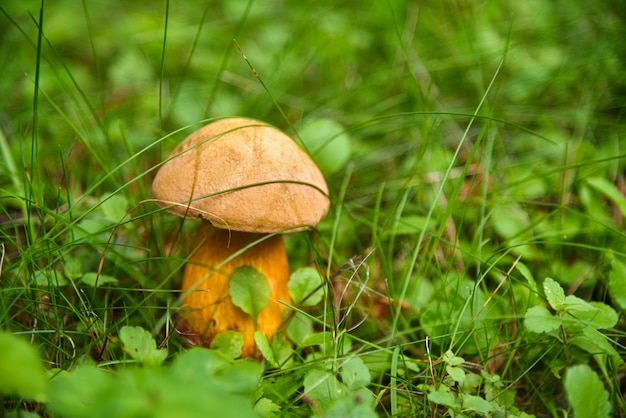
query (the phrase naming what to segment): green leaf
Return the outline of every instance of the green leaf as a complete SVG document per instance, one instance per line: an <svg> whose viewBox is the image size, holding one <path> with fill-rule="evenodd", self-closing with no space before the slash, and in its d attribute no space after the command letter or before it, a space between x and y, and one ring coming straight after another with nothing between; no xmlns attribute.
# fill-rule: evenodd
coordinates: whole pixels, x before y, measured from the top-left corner
<svg viewBox="0 0 626 418"><path fill-rule="evenodd" d="M459 408L458 400L455 394L451 392L445 387L435 391L428 393L427 397L429 401L440 405L455 409Z"/></svg>
<svg viewBox="0 0 626 418"><path fill-rule="evenodd" d="M343 363L340 369L340 375L344 384L350 389L353 390L369 385L371 378L369 370L361 358L357 357L353 357Z"/></svg>
<svg viewBox="0 0 626 418"><path fill-rule="evenodd" d="M217 334L211 342L210 347L227 355L231 358L235 359L241 356L244 343L243 335L240 332L232 330L228 330L221 333Z"/></svg>
<svg viewBox="0 0 626 418"><path fill-rule="evenodd" d="M333 334L330 332L321 332L315 333L309 335L304 338L301 344L301 347L318 346L322 346L328 344L333 341Z"/></svg>
<svg viewBox="0 0 626 418"><path fill-rule="evenodd" d="M614 258L611 263L612 270L609 274L608 290L612 301L615 306L620 309L622 313L626 313L626 265Z"/></svg>
<svg viewBox="0 0 626 418"><path fill-rule="evenodd" d="M615 361L620 364L625 364L623 359L615 348L610 342L605 335L604 335L598 330L588 326L582 329L582 332L569 338L568 343L578 347L593 355L608 355Z"/></svg>
<svg viewBox="0 0 626 418"><path fill-rule="evenodd" d="M596 311L596 309L586 301L576 296L572 295L568 295L560 306L560 309L569 312L583 312Z"/></svg>
<svg viewBox="0 0 626 418"><path fill-rule="evenodd" d="M76 228L73 228L74 237L76 241L84 239L89 242L93 242L97 240L105 239L105 235L104 231L111 225L99 219L86 218L79 222Z"/></svg>
<svg viewBox="0 0 626 418"><path fill-rule="evenodd" d="M548 277L544 281L543 286L545 295L548 302L553 309L558 310L565 301L565 296L564 291L560 284L553 279Z"/></svg>
<svg viewBox="0 0 626 418"><path fill-rule="evenodd" d="M90 364L83 364L72 370L72 372L60 371L54 374L50 381L49 400L48 407L50 411L58 415L70 418L78 417L94 416L95 408L98 399L107 391L112 387L117 387L114 376L106 371Z"/></svg>
<svg viewBox="0 0 626 418"><path fill-rule="evenodd" d="M107 221L113 223L117 223L125 217L128 209L128 202L125 196L121 194L106 194L101 197L101 203L99 207Z"/></svg>
<svg viewBox="0 0 626 418"><path fill-rule="evenodd" d="M243 266L235 269L230 278L229 291L233 304L237 306L250 315L256 323L256 319L260 311L268 305L271 292L268 282L264 275L254 268L250 266Z"/></svg>
<svg viewBox="0 0 626 418"><path fill-rule="evenodd" d="M260 391L261 390L263 394L273 399L281 400L294 399L301 393L302 383L302 375L290 373L268 373L262 378ZM285 404L289 407L291 404ZM282 415L286 417L287 413Z"/></svg>
<svg viewBox="0 0 626 418"><path fill-rule="evenodd" d="M361 389L349 395L335 401L332 404L328 409L324 411L323 418L377 418L378 416L375 411L373 411L372 405L375 399L371 392L370 392L365 389ZM319 417L319 415L315 415L315 417Z"/></svg>
<svg viewBox="0 0 626 418"><path fill-rule="evenodd" d="M166 349L157 349L156 342L149 332L140 327L134 326L124 326L119 333L119 337L127 353L135 360L147 366L156 366L160 365L164 362L168 354Z"/></svg>
<svg viewBox="0 0 626 418"><path fill-rule="evenodd" d="M0 394L7 395L16 395L28 399L32 399L41 402L45 401L47 381L42 363L35 347L11 334L0 332Z"/></svg>
<svg viewBox="0 0 626 418"><path fill-rule="evenodd" d="M544 333L552 331L558 328L562 325L562 320L558 317L550 313L547 308L540 306L535 306L528 309L525 315L524 325L527 329L533 332L540 333Z"/></svg>
<svg viewBox="0 0 626 418"><path fill-rule="evenodd" d="M255 390L258 386L263 367L259 362L251 361L235 361L225 354L215 350L210 350L200 347L193 347L188 351L181 353L176 357L172 367L175 371L176 381L185 382L185 386L197 385L211 390L218 389L223 392L248 394ZM213 384L219 387L213 388Z"/></svg>
<svg viewBox="0 0 626 418"><path fill-rule="evenodd" d="M103 274L98 275L96 272L90 272L84 274L81 279L81 282L90 286L95 287L100 286L106 284L112 284L117 283L117 279L111 276Z"/></svg>
<svg viewBox="0 0 626 418"><path fill-rule="evenodd" d="M313 334L313 320L308 316L301 312L295 311L293 315L287 325L286 332L287 336L296 343L296 345L300 346L307 336Z"/></svg>
<svg viewBox="0 0 626 418"><path fill-rule="evenodd" d="M605 329L614 327L618 321L618 314L612 307L601 302L592 301L587 303L591 309L575 312L573 314L580 322L597 329Z"/></svg>
<svg viewBox="0 0 626 418"><path fill-rule="evenodd" d="M265 358L272 367L278 367L273 349L272 348L267 337L263 332L259 331L254 331L254 339L256 344L264 358Z"/></svg>
<svg viewBox="0 0 626 418"><path fill-rule="evenodd" d="M444 354L443 359L446 364L453 366L457 366L463 364L465 360L461 357L456 356L453 351L449 350L447 350Z"/></svg>
<svg viewBox="0 0 626 418"><path fill-rule="evenodd" d="M532 290L536 292L537 291L537 287L536 282L533 275L531 271L525 264L520 261L514 266L526 280L531 290Z"/></svg>
<svg viewBox="0 0 626 418"><path fill-rule="evenodd" d="M304 377L304 393L311 399L320 405L322 409L328 407L332 401L340 398L346 395L347 391L344 385L339 382L334 375L324 370L318 369L310 369Z"/></svg>
<svg viewBox="0 0 626 418"><path fill-rule="evenodd" d="M568 368L564 380L564 384L570 405L574 413L574 417L597 418L609 417L611 413L612 407L609 401L609 394L605 388L597 374L587 365L579 365Z"/></svg>
<svg viewBox="0 0 626 418"><path fill-rule="evenodd" d="M195 346L184 352L176 356L172 364L172 368L176 372L176 376L184 380L195 381L203 380L214 376L220 374L232 364L233 360L223 353L213 350L208 350L202 347Z"/></svg>
<svg viewBox="0 0 626 418"><path fill-rule="evenodd" d="M34 273L34 277L35 281L38 286L53 287L59 287L64 286L68 284L67 280L62 273L50 268L46 268L44 269L38 270Z"/></svg>
<svg viewBox="0 0 626 418"><path fill-rule="evenodd" d="M270 418L276 416L280 410L280 406L275 403L267 398L260 398L254 406L254 411L260 416L264 418Z"/></svg>
<svg viewBox="0 0 626 418"><path fill-rule="evenodd" d="M300 267L291 274L288 284L289 293L295 305L302 303L302 306L313 306L318 304L322 299L324 293L322 288L323 280L318 271L310 267Z"/></svg>
<svg viewBox="0 0 626 418"><path fill-rule="evenodd" d="M54 415L70 418L88 417L101 418L111 417L124 418L147 416L156 418L179 417L231 416L241 418L256 417L250 400L253 392L258 388L262 367L258 362L248 361L234 362L218 351L195 347L179 354L172 364L159 367L145 367L129 366L119 369L114 373L91 366L79 366L70 373L62 371L51 379L50 401L49 406Z"/></svg>
<svg viewBox="0 0 626 418"><path fill-rule="evenodd" d="M455 382L462 383L464 382L466 376L465 372L462 368L448 365L447 367L446 365L446 371Z"/></svg>
<svg viewBox="0 0 626 418"><path fill-rule="evenodd" d="M462 394L462 401L463 407L471 410L478 411L484 414L488 414L494 411L498 407L493 403L488 401L478 396L466 394Z"/></svg>
<svg viewBox="0 0 626 418"><path fill-rule="evenodd" d="M63 264L63 269L66 277L71 278L69 279L75 280L79 279L82 275L82 266L80 260L76 258L70 258L68 257Z"/></svg>

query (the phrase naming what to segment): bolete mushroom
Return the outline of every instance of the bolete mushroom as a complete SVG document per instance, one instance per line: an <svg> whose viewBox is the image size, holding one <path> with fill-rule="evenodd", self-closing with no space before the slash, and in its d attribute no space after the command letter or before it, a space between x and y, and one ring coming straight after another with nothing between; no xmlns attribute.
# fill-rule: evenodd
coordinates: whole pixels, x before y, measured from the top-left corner
<svg viewBox="0 0 626 418"><path fill-rule="evenodd" d="M182 305L177 326L178 331L193 343L208 346L217 334L230 330L242 332L244 342L241 355L250 356L255 352L254 331L259 330L271 339L281 321L286 306L278 301L289 303L288 281L290 273L286 253L281 234L313 228L326 214L329 206L328 189L320 170L304 151L287 135L263 122L245 118L226 118L211 123L194 132L175 148L156 174L153 183L153 192L161 204L168 207L170 212L182 217L203 219L196 240L195 251L185 266L182 284ZM229 291L229 283L232 273L240 266L251 266L266 277L271 292L269 304L259 311L256 321L232 302Z"/></svg>

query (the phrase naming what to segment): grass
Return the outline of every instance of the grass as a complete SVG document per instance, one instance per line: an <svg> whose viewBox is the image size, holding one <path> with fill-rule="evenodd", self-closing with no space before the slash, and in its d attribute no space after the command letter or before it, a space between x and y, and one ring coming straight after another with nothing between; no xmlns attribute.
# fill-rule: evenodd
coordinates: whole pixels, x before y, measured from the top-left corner
<svg viewBox="0 0 626 418"><path fill-rule="evenodd" d="M624 94L623 6L617 2L421 2L397 1L322 5L306 0L298 2L69 2L9 2L1 6L0 151L0 366L3 413L12 416L133 416L138 414L204 416L216 410L239 416L507 416L619 416L624 414L624 313L626 309ZM264 362L233 360L237 353L226 337L215 350L192 349L174 332L181 274L198 221L183 221L159 209L149 188L156 169L180 140L213 117L244 115L273 123L304 145L323 166L331 194L331 211L314 232L286 236L292 271L307 271L299 284L317 296L300 295L279 338L260 342Z"/></svg>

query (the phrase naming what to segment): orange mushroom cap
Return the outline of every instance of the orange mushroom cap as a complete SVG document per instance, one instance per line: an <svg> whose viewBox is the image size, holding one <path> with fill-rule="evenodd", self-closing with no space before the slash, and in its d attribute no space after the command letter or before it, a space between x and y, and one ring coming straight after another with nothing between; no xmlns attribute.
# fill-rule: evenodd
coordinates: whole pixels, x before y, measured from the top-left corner
<svg viewBox="0 0 626 418"><path fill-rule="evenodd" d="M156 175L153 184L153 190L157 198L165 205L171 205L170 211L183 217L201 217L208 220L216 227L247 232L291 232L315 226L327 213L329 206L328 189L322 173L308 155L289 137L277 129L263 122L245 118L225 118L209 124L193 133L175 148Z"/></svg>

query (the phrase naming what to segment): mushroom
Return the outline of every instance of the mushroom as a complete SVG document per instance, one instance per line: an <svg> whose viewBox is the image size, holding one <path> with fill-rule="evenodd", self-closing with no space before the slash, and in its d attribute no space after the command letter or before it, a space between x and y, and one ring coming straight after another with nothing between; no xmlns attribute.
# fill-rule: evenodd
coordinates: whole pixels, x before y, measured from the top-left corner
<svg viewBox="0 0 626 418"><path fill-rule="evenodd" d="M194 252L185 266L182 283L182 308L179 315L177 331L193 343L209 346L215 336L228 330L239 331L243 336L242 357L255 354L254 330L260 330L270 339L277 329L290 298L288 290L289 268L286 253L281 234L313 228L326 214L329 206L328 189L320 170L304 151L287 135L263 122L245 118L225 118L211 123L194 132L175 148L156 174L153 183L153 191L160 204L168 207L169 211L181 217L203 219L197 235ZM229 291L229 280L232 273L240 266L251 266L266 277L271 292L269 304L259 311L256 320L232 303Z"/></svg>

